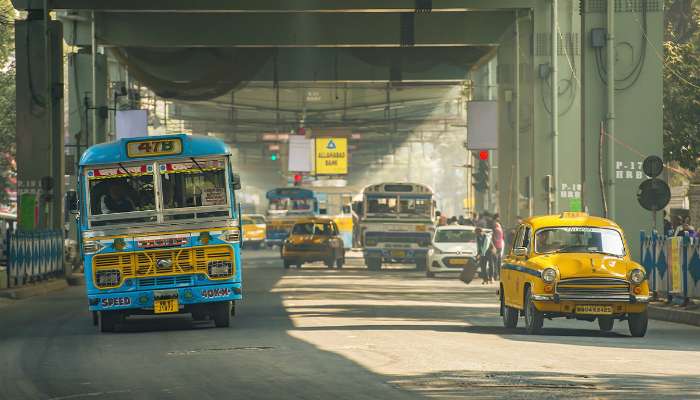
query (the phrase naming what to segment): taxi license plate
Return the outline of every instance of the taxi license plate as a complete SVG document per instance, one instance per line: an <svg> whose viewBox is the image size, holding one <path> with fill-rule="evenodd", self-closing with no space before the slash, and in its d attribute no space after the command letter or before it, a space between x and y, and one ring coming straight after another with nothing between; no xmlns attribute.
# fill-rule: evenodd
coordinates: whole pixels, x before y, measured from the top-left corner
<svg viewBox="0 0 700 400"><path fill-rule="evenodd" d="M174 313L179 311L179 306L177 297L172 299L156 300L154 302L154 314L169 313Z"/></svg>
<svg viewBox="0 0 700 400"><path fill-rule="evenodd" d="M467 264L467 260L465 259L451 259L447 262L452 265L463 265Z"/></svg>
<svg viewBox="0 0 700 400"><path fill-rule="evenodd" d="M611 315L613 312L613 307L608 305L577 305L575 309L576 314L600 315Z"/></svg>
<svg viewBox="0 0 700 400"><path fill-rule="evenodd" d="M406 253L403 251L392 251L391 254L392 257L398 257L396 258L405 257Z"/></svg>

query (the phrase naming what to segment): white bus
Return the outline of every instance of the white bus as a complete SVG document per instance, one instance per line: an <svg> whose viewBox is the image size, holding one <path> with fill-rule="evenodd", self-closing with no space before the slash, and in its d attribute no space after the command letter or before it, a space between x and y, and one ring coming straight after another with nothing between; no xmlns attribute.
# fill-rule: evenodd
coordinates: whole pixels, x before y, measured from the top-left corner
<svg viewBox="0 0 700 400"><path fill-rule="evenodd" d="M400 183L383 183L367 186L362 192L362 201L353 203L354 211L359 222L356 230L363 248L363 254L367 267L372 270L380 270L383 263L415 263L418 269L424 269L426 265L426 257L434 230L434 209L433 192L429 187L419 184L402 182Z"/></svg>

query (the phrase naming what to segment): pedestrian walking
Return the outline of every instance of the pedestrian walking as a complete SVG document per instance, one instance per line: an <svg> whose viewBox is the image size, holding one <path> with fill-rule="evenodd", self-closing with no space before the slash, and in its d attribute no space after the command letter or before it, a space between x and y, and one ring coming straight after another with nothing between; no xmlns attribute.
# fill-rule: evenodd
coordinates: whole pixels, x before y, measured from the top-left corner
<svg viewBox="0 0 700 400"><path fill-rule="evenodd" d="M477 261L480 271L480 275L482 279L482 284L490 283L493 279L493 271L492 264L493 266L492 255L493 247L489 238L483 231L481 227L477 227L475 230L477 247Z"/></svg>

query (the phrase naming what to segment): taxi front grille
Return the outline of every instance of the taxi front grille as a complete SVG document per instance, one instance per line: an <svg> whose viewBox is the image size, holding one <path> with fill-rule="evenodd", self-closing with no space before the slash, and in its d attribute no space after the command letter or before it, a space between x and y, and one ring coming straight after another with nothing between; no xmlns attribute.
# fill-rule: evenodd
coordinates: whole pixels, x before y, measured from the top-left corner
<svg viewBox="0 0 700 400"><path fill-rule="evenodd" d="M165 275L181 275L208 272L208 263L212 261L232 261L234 257L232 246L224 245L189 248L180 248L164 250L154 250L135 252L100 254L93 256L93 273L104 270L118 270L122 281L126 278L140 278L161 277ZM152 282L146 281L146 285Z"/></svg>
<svg viewBox="0 0 700 400"><path fill-rule="evenodd" d="M630 285L626 280L613 278L576 278L572 279L566 279L559 282L556 287L556 293L561 296L608 297L629 297L630 293Z"/></svg>

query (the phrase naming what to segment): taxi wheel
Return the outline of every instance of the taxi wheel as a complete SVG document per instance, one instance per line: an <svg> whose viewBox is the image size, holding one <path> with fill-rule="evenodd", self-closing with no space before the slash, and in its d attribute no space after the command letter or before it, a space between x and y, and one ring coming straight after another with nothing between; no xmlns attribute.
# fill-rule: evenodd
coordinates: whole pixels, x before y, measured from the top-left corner
<svg viewBox="0 0 700 400"><path fill-rule="evenodd" d="M648 324L648 315L647 311L640 313L630 313L628 317L628 323L631 335L634 337L644 337L646 333Z"/></svg>
<svg viewBox="0 0 700 400"><path fill-rule="evenodd" d="M213 304L212 315L214 322L216 327L229 327L231 318L231 302L221 302Z"/></svg>
<svg viewBox="0 0 700 400"><path fill-rule="evenodd" d="M601 331L606 332L610 331L613 329L614 323L614 319L611 317L598 317L598 324Z"/></svg>
<svg viewBox="0 0 700 400"><path fill-rule="evenodd" d="M524 308L526 331L529 334L535 334L539 333L543 326L544 318L542 313L536 309L535 305L532 299L531 289L528 287L525 293L525 299L526 299Z"/></svg>
<svg viewBox="0 0 700 400"><path fill-rule="evenodd" d="M103 311L99 312L98 320L99 330L104 333L109 332L114 332L117 323L119 319L119 315L114 312Z"/></svg>
<svg viewBox="0 0 700 400"><path fill-rule="evenodd" d="M519 310L505 305L503 298L501 298L501 313L504 327L509 329L513 329L517 327L519 319Z"/></svg>

